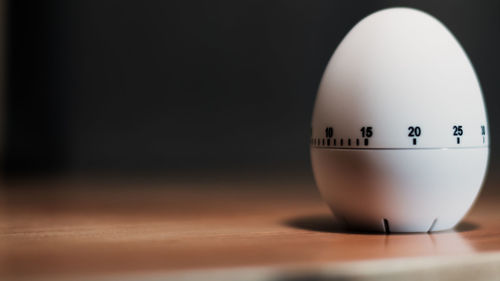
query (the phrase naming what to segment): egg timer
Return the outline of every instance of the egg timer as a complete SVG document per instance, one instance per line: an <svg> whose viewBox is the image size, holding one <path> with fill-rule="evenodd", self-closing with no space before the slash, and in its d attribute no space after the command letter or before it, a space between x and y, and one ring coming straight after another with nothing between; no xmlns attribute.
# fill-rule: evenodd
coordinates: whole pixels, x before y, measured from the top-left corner
<svg viewBox="0 0 500 281"><path fill-rule="evenodd" d="M469 210L480 190L486 171L489 153L488 125L481 89L473 67L463 49L447 28L435 18L423 12L409 8L390 8L373 13L362 20L351 29L334 52L323 75L316 98L312 120L311 159L315 180L321 194L339 221L356 230L390 232L430 232L453 228Z"/></svg>

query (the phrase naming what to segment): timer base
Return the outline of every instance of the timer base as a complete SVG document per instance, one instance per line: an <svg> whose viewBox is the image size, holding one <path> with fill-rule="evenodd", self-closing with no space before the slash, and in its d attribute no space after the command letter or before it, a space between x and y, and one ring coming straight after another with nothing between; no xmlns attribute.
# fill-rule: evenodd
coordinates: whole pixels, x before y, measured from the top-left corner
<svg viewBox="0 0 500 281"><path fill-rule="evenodd" d="M472 205L482 184L486 170L489 147L480 148L420 149L311 149L311 157L315 179L323 198L328 204L338 219L352 229L365 231L388 232L425 232L445 230L452 228L461 220Z"/></svg>

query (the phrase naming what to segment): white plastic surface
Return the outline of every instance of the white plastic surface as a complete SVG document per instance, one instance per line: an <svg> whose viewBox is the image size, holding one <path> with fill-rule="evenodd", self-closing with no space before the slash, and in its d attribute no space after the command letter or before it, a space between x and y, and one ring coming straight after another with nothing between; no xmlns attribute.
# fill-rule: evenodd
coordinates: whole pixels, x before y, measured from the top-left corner
<svg viewBox="0 0 500 281"><path fill-rule="evenodd" d="M486 169L489 148L472 148L470 149L434 149L376 150L314 149L312 153L312 160L316 178L321 194L327 201L336 216L350 227L373 231L386 231L383 219L387 220L390 232L420 232L444 230L454 227L470 208L480 189Z"/></svg>
<svg viewBox="0 0 500 281"><path fill-rule="evenodd" d="M324 198L336 215L344 220L349 226L359 229L398 232L413 232L448 229L457 224L471 206L479 191L485 174L489 153L487 120L480 86L472 66L465 53L454 37L439 21L425 13L410 8L393 8L377 12L367 17L353 27L340 44L329 62L320 85L313 114L311 145L312 164L317 184Z"/></svg>

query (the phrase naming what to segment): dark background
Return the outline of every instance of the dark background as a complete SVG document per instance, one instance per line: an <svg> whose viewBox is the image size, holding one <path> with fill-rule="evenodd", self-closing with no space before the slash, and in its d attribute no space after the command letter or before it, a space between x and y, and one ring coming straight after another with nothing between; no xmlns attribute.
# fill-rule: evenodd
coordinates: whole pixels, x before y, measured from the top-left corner
<svg viewBox="0 0 500 281"><path fill-rule="evenodd" d="M379 9L394 6L410 6L426 11L440 19L459 40L473 63L481 82L487 105L492 146L491 167L499 166L496 146L500 131L498 67L500 63L500 1L494 1L250 1L6 1L6 49L4 110L4 174L8 177L31 175L158 175L182 173L189 174L211 171L255 171L259 172L294 171L310 172L308 140L312 108L318 84L329 57L352 26L367 15Z"/></svg>

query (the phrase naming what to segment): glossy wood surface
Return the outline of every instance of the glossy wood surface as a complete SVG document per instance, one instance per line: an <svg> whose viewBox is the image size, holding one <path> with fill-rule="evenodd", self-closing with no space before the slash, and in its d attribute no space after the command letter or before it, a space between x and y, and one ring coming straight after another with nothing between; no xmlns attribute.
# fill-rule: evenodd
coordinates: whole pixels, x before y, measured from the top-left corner
<svg viewBox="0 0 500 281"><path fill-rule="evenodd" d="M500 253L500 199L496 180L487 180L487 187L468 216L455 230L430 234L398 234L392 235L350 232L337 226L310 179L280 177L276 179L271 178L166 180L145 183L140 181L125 182L85 181L40 181L6 184L0 199L0 280L24 278L28 280L114 275L129 276L159 272L167 274L215 268L219 270L265 266L307 265L375 261L381 259L411 257L438 257L443 258L460 256L471 257L483 252Z"/></svg>

